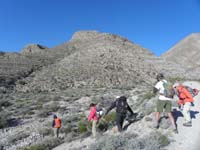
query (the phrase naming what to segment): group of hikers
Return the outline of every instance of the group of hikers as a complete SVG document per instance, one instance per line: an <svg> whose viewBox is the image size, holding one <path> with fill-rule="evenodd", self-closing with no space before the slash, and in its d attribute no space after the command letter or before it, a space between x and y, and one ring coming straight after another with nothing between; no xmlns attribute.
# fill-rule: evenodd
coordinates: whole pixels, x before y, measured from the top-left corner
<svg viewBox="0 0 200 150"><path fill-rule="evenodd" d="M174 96L177 95L179 99L178 101L178 105L182 112L184 119L185 123L184 121L183 126L190 127L192 126L191 117L190 111L194 101L193 97L198 94L198 90L197 89L193 89L187 86L183 86L183 85L177 82L172 85L172 87L169 86L169 89L166 85L168 84L162 73L161 73L157 75L157 82L154 88L154 93L159 93L159 95L156 107L156 113L155 117L156 119L155 128L159 128L160 114L161 112L162 114L163 110L168 113L169 118L173 128L174 133L178 133L176 123L175 125L174 117L172 114L172 101Z"/></svg>
<svg viewBox="0 0 200 150"><path fill-rule="evenodd" d="M172 101L175 95L177 95L179 99L178 101L178 105L181 110L184 117L185 123L184 121L183 126L190 127L192 126L190 111L192 105L194 101L193 97L198 94L198 90L196 89L192 89L194 93L194 95L192 95L188 88L177 82L172 85L170 85L168 81L167 81L162 73L159 73L156 77L157 81L154 87L153 92L154 94L158 93L158 99L156 104L155 121L155 125L152 126L155 128L159 128L160 118L160 114L164 112L166 112L167 113L171 123L174 133L178 133L177 126L175 122L174 117L172 111ZM87 119L89 123L92 122L92 133L93 137L96 137L96 127L98 122L100 118L102 118L108 114L113 108L115 108L116 114L116 122L117 132L119 132L123 131L123 125L124 121L127 116L127 112L129 112L131 117L136 118L137 114L133 112L127 101L127 97L125 96L117 96L114 102L112 102L110 106L106 110L104 114L101 110L101 112L98 112L98 107L97 109L96 104L92 103L89 105L90 109L89 114ZM53 126L55 129L55 134L58 138L59 134L59 130L61 126L61 120L55 115L54 114ZM97 114L100 113L100 116Z"/></svg>

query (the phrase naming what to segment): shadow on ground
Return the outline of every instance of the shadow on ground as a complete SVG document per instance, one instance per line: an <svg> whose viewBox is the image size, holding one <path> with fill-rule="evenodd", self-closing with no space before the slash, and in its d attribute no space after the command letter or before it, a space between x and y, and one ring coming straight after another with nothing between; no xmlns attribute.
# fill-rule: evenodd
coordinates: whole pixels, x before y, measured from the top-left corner
<svg viewBox="0 0 200 150"><path fill-rule="evenodd" d="M177 121L179 117L183 117L183 116L182 112L176 109L173 109L173 113L172 111L174 118L175 122L177 125ZM199 111L194 111L192 110L190 111L191 119L196 119L196 115L199 114Z"/></svg>

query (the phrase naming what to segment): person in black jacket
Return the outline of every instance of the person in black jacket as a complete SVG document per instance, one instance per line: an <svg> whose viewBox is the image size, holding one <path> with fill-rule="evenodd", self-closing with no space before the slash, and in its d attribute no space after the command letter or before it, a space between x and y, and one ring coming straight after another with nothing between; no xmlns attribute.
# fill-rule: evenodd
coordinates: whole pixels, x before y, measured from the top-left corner
<svg viewBox="0 0 200 150"><path fill-rule="evenodd" d="M123 128L122 129L124 120L126 117L127 111L128 111L132 114L130 115L134 115L134 114L132 110L128 104L127 102L127 98L124 96L120 96L122 97L117 97L117 98L110 106L107 110L105 114L106 116L109 112L109 111L116 107L116 124L119 132L121 132Z"/></svg>

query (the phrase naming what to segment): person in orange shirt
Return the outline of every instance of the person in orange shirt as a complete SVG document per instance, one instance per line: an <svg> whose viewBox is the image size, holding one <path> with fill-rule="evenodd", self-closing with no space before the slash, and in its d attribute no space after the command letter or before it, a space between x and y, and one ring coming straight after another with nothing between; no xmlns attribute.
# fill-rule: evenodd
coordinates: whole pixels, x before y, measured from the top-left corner
<svg viewBox="0 0 200 150"><path fill-rule="evenodd" d="M61 119L59 118L55 115L53 115L53 119L52 126L54 129L54 134L58 139L59 135L59 131L61 127Z"/></svg>
<svg viewBox="0 0 200 150"><path fill-rule="evenodd" d="M185 124L184 122L183 125L189 127L187 126L192 126L191 120L190 111L192 104L194 101L193 97L192 96L188 90L182 85L178 83L177 83L175 84L174 84L173 88L174 86L174 88L177 92L179 98L178 102L179 106L183 108L183 115L185 120Z"/></svg>

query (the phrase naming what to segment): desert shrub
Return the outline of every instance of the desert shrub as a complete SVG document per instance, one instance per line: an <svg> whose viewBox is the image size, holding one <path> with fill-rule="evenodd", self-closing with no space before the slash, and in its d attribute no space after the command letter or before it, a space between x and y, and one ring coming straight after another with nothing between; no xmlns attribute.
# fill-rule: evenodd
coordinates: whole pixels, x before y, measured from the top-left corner
<svg viewBox="0 0 200 150"><path fill-rule="evenodd" d="M1 111L0 114L0 129L4 128L9 126L9 122L8 121L10 118L10 114L4 111Z"/></svg>
<svg viewBox="0 0 200 150"><path fill-rule="evenodd" d="M39 110L38 116L41 117L46 117L52 112L56 112L59 108L59 103L58 102L55 102L45 105L42 106L42 110Z"/></svg>
<svg viewBox="0 0 200 150"><path fill-rule="evenodd" d="M7 100L1 100L0 103L0 108L3 107L7 107L12 105L12 103Z"/></svg>
<svg viewBox="0 0 200 150"><path fill-rule="evenodd" d="M156 94L150 91L146 93L142 96L144 98L142 99L149 100L154 97L156 96Z"/></svg>
<svg viewBox="0 0 200 150"><path fill-rule="evenodd" d="M167 136L160 133L159 134L158 136L160 137L158 139L160 147L162 147L167 146L170 142L169 138Z"/></svg>
<svg viewBox="0 0 200 150"><path fill-rule="evenodd" d="M178 81L178 82L181 81L185 81L190 79L188 79L176 76L172 77L170 77L166 79L172 83L174 83Z"/></svg>
<svg viewBox="0 0 200 150"><path fill-rule="evenodd" d="M45 136L49 135L53 135L54 133L52 128L44 128L39 130L39 134Z"/></svg>
<svg viewBox="0 0 200 150"><path fill-rule="evenodd" d="M3 118L5 117L0 116L0 129L7 127L8 127L8 124L7 119Z"/></svg>
<svg viewBox="0 0 200 150"><path fill-rule="evenodd" d="M67 134L71 132L72 130L71 126L70 125L66 125L60 129L60 132L63 133Z"/></svg>
<svg viewBox="0 0 200 150"><path fill-rule="evenodd" d="M120 150L124 149L125 145L127 145L129 140L131 139L135 139L137 136L138 135L134 133L132 134L121 134L118 136L111 135L105 136L102 137L98 139L99 140L89 146L89 149L92 150Z"/></svg>
<svg viewBox="0 0 200 150"><path fill-rule="evenodd" d="M41 110L43 106L43 102L41 101L37 101L36 105L36 109L40 110L40 108Z"/></svg>
<svg viewBox="0 0 200 150"><path fill-rule="evenodd" d="M113 111L102 118L106 119L105 120L105 121L110 122L115 122L116 116L116 112Z"/></svg>
<svg viewBox="0 0 200 150"><path fill-rule="evenodd" d="M48 147L42 144L37 144L39 145L36 145L22 149L23 150L49 150Z"/></svg>
<svg viewBox="0 0 200 150"><path fill-rule="evenodd" d="M165 146L169 144L169 140L168 140L167 136L163 135L159 132L154 132L144 137L138 137L138 135L134 133L130 134L123 133L118 136L110 135L104 136L99 138L98 141L97 141L89 146L89 149L92 150L123 150L121 149L130 150L139 150L143 149L148 150L158 150Z"/></svg>
<svg viewBox="0 0 200 150"><path fill-rule="evenodd" d="M9 137L9 140L8 138L9 143L15 143L15 142L26 138L30 136L30 133L22 131L20 132L18 132L18 133L14 135Z"/></svg>
<svg viewBox="0 0 200 150"><path fill-rule="evenodd" d="M85 133L87 130L87 125L86 121L82 120L81 119L78 123L78 132L81 133Z"/></svg>
<svg viewBox="0 0 200 150"><path fill-rule="evenodd" d="M23 150L51 150L55 147L61 144L62 142L63 144L63 140L62 140L55 138L50 138L48 139L44 140L46 141L42 141L42 143L35 145L34 145L20 149Z"/></svg>
<svg viewBox="0 0 200 150"><path fill-rule="evenodd" d="M59 103L58 102L54 102L48 105L46 105L48 106L43 108L45 108L52 112L56 112L59 108Z"/></svg>

